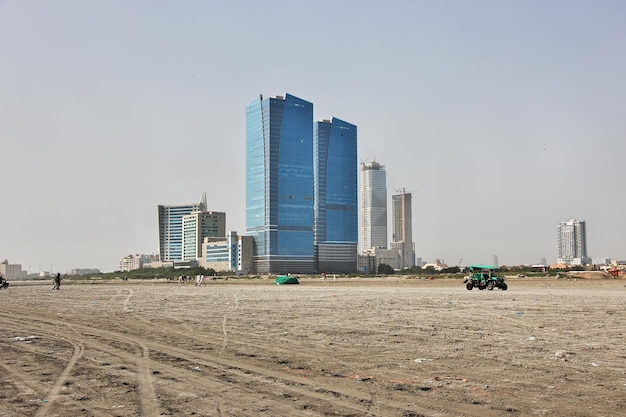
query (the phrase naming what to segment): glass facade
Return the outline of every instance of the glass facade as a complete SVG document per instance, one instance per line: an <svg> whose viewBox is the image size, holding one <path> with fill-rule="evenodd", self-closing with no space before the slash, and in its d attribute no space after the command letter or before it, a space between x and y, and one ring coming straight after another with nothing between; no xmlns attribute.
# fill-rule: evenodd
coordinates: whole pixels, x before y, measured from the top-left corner
<svg viewBox="0 0 626 417"><path fill-rule="evenodd" d="M316 149L315 182L316 242L347 242L356 243L358 239L358 219L357 142L357 127L334 117L331 121L321 121L316 123L315 141Z"/></svg>
<svg viewBox="0 0 626 417"><path fill-rule="evenodd" d="M158 205L159 232L159 252L161 261L183 261L183 217L197 211L206 211L206 197L204 194L201 200L198 204L176 205Z"/></svg>
<svg viewBox="0 0 626 417"><path fill-rule="evenodd" d="M352 272L356 270L358 233L357 130L356 126L334 117L332 120L323 120L316 123L314 139L315 151L315 235L317 270L325 272Z"/></svg>
<svg viewBox="0 0 626 417"><path fill-rule="evenodd" d="M182 220L183 236L183 260L193 260L202 257L202 243L205 237L223 237L226 235L225 230L226 214L223 212L194 212L190 214L183 216Z"/></svg>
<svg viewBox="0 0 626 417"><path fill-rule="evenodd" d="M246 226L247 234L254 237L254 262L257 272L279 273L292 272L305 273L314 271L313 203L314 199L313 166L313 104L288 94L283 97L259 98L251 103L246 110Z"/></svg>

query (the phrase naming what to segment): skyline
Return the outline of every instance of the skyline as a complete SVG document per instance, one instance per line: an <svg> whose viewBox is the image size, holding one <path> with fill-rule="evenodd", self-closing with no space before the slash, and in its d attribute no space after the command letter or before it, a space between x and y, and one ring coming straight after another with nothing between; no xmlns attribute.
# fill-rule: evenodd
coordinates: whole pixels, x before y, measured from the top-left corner
<svg viewBox="0 0 626 417"><path fill-rule="evenodd" d="M389 211L392 197L400 188L412 193L415 255L427 262L439 258L450 264L488 263L495 254L501 265L534 264L544 257L553 264L557 257L557 225L572 218L585 220L588 256L626 259L619 237L626 221L619 211L624 199L619 193L626 133L626 58L622 55L626 41L626 3L573 1L503 3L498 1L365 3L353 1L300 4L280 1L227 3L191 1L181 5L168 2L0 1L0 50L5 62L0 68L2 147L0 257L31 271L53 265L54 272L80 268L116 269L120 259L131 253L158 253L157 206L193 203L206 190L208 211L226 212L227 229L245 233L245 108L258 94L277 95L289 93L315 103L314 120L335 116L358 126L358 161L369 162L373 159L386 167Z"/></svg>

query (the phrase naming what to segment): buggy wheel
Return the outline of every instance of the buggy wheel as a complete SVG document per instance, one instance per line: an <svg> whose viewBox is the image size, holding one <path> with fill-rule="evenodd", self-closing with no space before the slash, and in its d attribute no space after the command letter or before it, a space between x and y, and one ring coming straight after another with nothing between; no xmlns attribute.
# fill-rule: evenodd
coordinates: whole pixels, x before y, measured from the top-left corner
<svg viewBox="0 0 626 417"><path fill-rule="evenodd" d="M471 281L466 284L466 289L468 290L472 290L473 288L473 284Z"/></svg>
<svg viewBox="0 0 626 417"><path fill-rule="evenodd" d="M493 282L489 282L487 285L487 290L491 290L490 291L494 289L494 284Z"/></svg>
<svg viewBox="0 0 626 417"><path fill-rule="evenodd" d="M508 287L506 283L502 283L500 287L503 290L507 290Z"/></svg>

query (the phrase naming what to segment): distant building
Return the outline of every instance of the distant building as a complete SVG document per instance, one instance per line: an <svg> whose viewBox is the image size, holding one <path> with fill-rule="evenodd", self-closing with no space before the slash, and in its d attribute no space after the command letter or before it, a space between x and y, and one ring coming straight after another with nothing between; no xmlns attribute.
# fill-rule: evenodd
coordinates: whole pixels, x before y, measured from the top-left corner
<svg viewBox="0 0 626 417"><path fill-rule="evenodd" d="M573 219L565 222L561 222L558 226L558 253L557 264L574 265L585 265L589 263L589 259L587 255L585 224L584 220L581 221Z"/></svg>
<svg viewBox="0 0 626 417"><path fill-rule="evenodd" d="M377 271L377 266L376 257L373 251L365 251L357 255L357 270L360 272L370 274L375 274Z"/></svg>
<svg viewBox="0 0 626 417"><path fill-rule="evenodd" d="M158 205L158 211L159 233L159 253L161 262L176 261L183 261L183 217L195 212L202 212L206 211L206 193L203 193L200 203L180 205Z"/></svg>
<svg viewBox="0 0 626 417"><path fill-rule="evenodd" d="M392 195L392 212L393 230L391 248L397 250L400 255L400 269L411 268L415 265L414 243L412 239L412 195L402 190L401 194Z"/></svg>
<svg viewBox="0 0 626 417"><path fill-rule="evenodd" d="M167 268L182 269L186 269L195 268L199 266L198 260L189 260L187 261L156 261L148 263L143 264L143 268Z"/></svg>
<svg viewBox="0 0 626 417"><path fill-rule="evenodd" d="M226 237L205 237L202 246L202 256L199 260L199 265L205 268L211 268L218 272L223 271L231 271L244 274L249 273L253 267L253 238L250 236L241 236L232 230Z"/></svg>
<svg viewBox="0 0 626 417"><path fill-rule="evenodd" d="M493 255L492 258L492 266L499 267L499 262L498 257L497 255Z"/></svg>
<svg viewBox="0 0 626 417"><path fill-rule="evenodd" d="M592 259L592 261L594 265L609 265L613 262L612 261L610 257L597 257Z"/></svg>
<svg viewBox="0 0 626 417"><path fill-rule="evenodd" d="M18 278L22 277L22 268L21 264L9 264L8 260L6 259L0 263L0 273L6 278Z"/></svg>
<svg viewBox="0 0 626 417"><path fill-rule="evenodd" d="M401 269L400 266L400 253L396 250L375 247L365 251L358 256L358 267L360 272L371 273L377 273L379 265L384 264L389 265L392 269L397 270Z"/></svg>
<svg viewBox="0 0 626 417"><path fill-rule="evenodd" d="M102 272L98 269L94 268L77 268L69 271L68 275L84 275L95 274L99 274Z"/></svg>
<svg viewBox="0 0 626 417"><path fill-rule="evenodd" d="M367 164L361 162L361 168L360 175L361 179L360 192L361 198L361 216L360 233L361 253L372 248L388 248L387 211L387 198L386 175L385 167L381 165L378 162L374 161Z"/></svg>
<svg viewBox="0 0 626 417"><path fill-rule="evenodd" d="M254 271L260 273L355 272L357 263L358 227L357 127L339 118L313 122L313 104L290 94L284 96L260 97L246 107L246 234L254 239Z"/></svg>
<svg viewBox="0 0 626 417"><path fill-rule="evenodd" d="M124 257L120 259L119 266L119 271L129 271L143 268L147 264L158 261L159 259L158 255L132 254Z"/></svg>
<svg viewBox="0 0 626 417"><path fill-rule="evenodd" d="M196 211L182 217L183 239L183 253L182 260L193 260L202 257L202 246L204 239L208 237L225 238L226 234L226 214L223 212L201 211Z"/></svg>
<svg viewBox="0 0 626 417"><path fill-rule="evenodd" d="M260 97L249 104L246 109L246 234L254 238L254 270L259 273L310 273L315 271L314 234L314 189L313 104L290 94L284 96Z"/></svg>
<svg viewBox="0 0 626 417"><path fill-rule="evenodd" d="M357 127L339 119L316 121L314 128L314 235L316 268L317 272L340 273L351 273L357 271L358 221Z"/></svg>
<svg viewBox="0 0 626 417"><path fill-rule="evenodd" d="M426 263L422 265L422 269L432 268L437 271L440 271L446 268L448 268L448 265L442 260L436 259L431 263Z"/></svg>

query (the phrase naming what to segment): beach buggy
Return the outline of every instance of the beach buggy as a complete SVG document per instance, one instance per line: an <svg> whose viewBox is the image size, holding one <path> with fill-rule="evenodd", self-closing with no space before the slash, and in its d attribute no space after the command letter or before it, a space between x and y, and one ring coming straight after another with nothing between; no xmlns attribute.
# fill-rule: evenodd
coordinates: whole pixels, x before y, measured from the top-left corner
<svg viewBox="0 0 626 417"><path fill-rule="evenodd" d="M506 291L508 287L503 277L496 276L497 267L493 266L479 265L469 265L469 271L470 273L463 281L466 285L467 290L471 290L476 287L480 290L492 290L495 288L499 288Z"/></svg>

